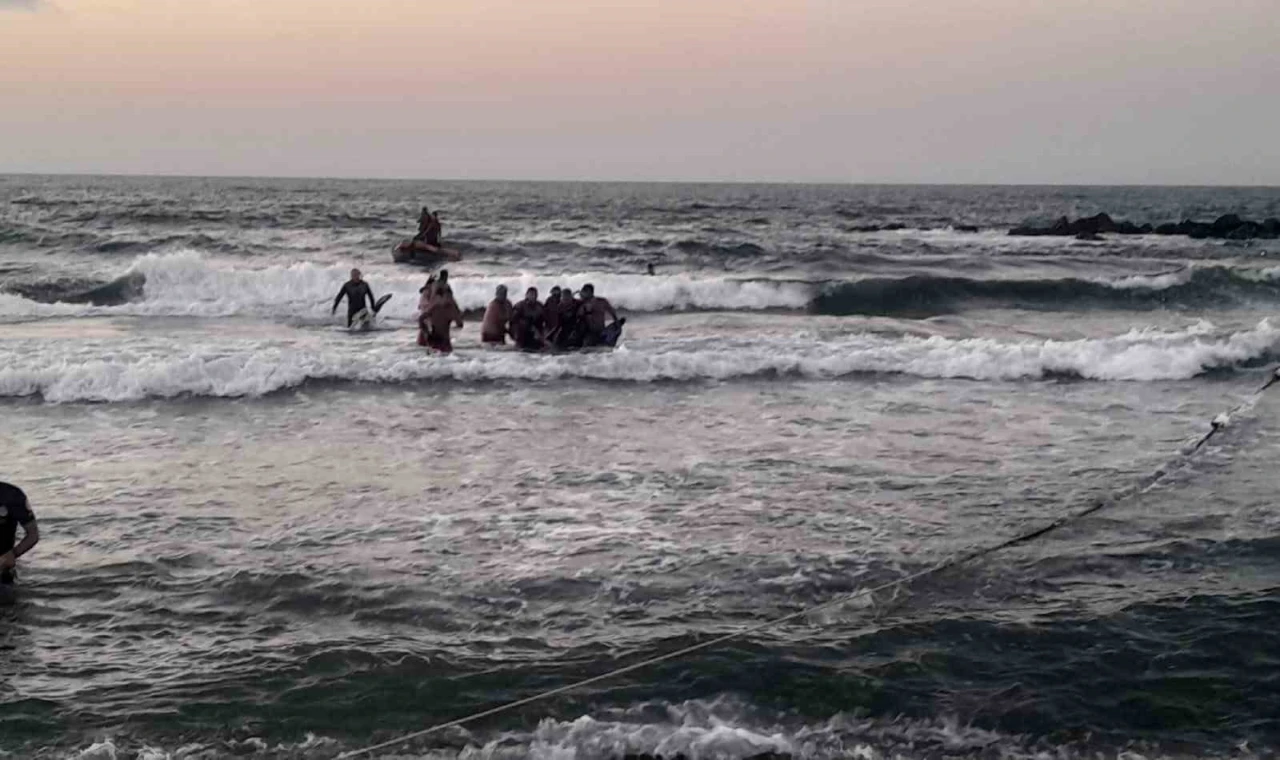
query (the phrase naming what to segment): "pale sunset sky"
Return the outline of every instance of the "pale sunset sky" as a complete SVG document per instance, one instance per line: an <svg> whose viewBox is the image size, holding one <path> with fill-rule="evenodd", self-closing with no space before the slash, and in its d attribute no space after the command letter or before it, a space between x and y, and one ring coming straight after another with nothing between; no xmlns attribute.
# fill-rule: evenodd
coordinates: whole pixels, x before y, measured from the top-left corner
<svg viewBox="0 0 1280 760"><path fill-rule="evenodd" d="M1280 0L604 0L0 0L0 172L447 178L995 183L1280 184Z"/></svg>

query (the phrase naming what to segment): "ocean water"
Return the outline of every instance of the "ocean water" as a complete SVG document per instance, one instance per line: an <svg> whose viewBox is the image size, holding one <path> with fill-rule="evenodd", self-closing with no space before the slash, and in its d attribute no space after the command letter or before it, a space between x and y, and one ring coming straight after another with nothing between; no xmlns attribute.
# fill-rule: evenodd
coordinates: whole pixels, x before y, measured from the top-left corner
<svg viewBox="0 0 1280 760"><path fill-rule="evenodd" d="M905 578L959 555L1022 534L1103 501L1106 507L1040 538L706 650L375 753L380 758L862 758L1272 757L1280 740L1280 421L1280 385L1259 394L1280 359L1280 242L1133 237L1088 241L1007 236L1022 221L1105 212L1137 222L1280 216L1280 189L652 185L6 177L0 184L0 477L28 491L44 540L22 564L18 599L0 610L0 758L329 758ZM542 356L479 348L475 315L499 283L520 290L591 282L629 318L621 347L612 353ZM469 320L451 357L428 355L414 344L413 311L425 271L389 260L423 204L440 209L447 242L465 253L450 273ZM377 332L349 335L328 308L353 264L389 302ZM1198 451L1191 448L1229 410L1231 419Z"/></svg>

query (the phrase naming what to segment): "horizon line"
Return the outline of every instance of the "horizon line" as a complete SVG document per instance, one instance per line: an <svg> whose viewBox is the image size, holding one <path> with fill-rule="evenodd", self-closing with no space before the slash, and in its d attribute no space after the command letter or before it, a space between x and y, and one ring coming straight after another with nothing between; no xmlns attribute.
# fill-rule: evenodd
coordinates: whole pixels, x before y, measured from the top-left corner
<svg viewBox="0 0 1280 760"><path fill-rule="evenodd" d="M710 185L767 185L824 186L977 187L1025 187L1130 188L1280 189L1280 184L1174 183L1099 182L1095 183L1069 182L1000 182L996 181L966 182L884 180L818 180L792 179L788 180L688 179L647 179L519 178L479 177L463 178L385 177L346 175L195 174L177 173L149 173L0 171L1 177L98 178L121 179L176 179L362 181L375 182L503 183L558 184Z"/></svg>

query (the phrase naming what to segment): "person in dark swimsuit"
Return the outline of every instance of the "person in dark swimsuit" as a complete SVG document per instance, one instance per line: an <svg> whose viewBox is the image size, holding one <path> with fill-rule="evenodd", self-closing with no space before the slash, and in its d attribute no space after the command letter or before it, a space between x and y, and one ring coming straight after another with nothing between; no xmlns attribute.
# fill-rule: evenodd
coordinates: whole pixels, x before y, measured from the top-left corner
<svg viewBox="0 0 1280 760"><path fill-rule="evenodd" d="M351 269L350 280L343 285L336 297L331 310L331 314L335 312L342 299L346 297L348 301L348 310L347 327L351 326L356 315L365 308L366 298L370 311L374 308L376 301L369 285L363 280L359 269Z"/></svg>
<svg viewBox="0 0 1280 760"><path fill-rule="evenodd" d="M557 330L554 342L556 348L562 349L574 347L575 342L580 339L578 314L579 306L579 301L575 298L571 287L565 287L561 290L557 313Z"/></svg>
<svg viewBox="0 0 1280 760"><path fill-rule="evenodd" d="M22 490L8 483L0 482L0 585L8 586L14 584L16 562L38 543L39 537L38 525L25 494ZM20 525L23 530L23 539L15 544L17 529Z"/></svg>
<svg viewBox="0 0 1280 760"><path fill-rule="evenodd" d="M525 351L537 351L542 349L546 341L545 333L546 323L545 319L546 309L538 301L538 292L536 288L531 287L527 289L525 298L513 307L510 320L510 331L517 347Z"/></svg>
<svg viewBox="0 0 1280 760"><path fill-rule="evenodd" d="M431 214L431 221L428 225L424 233L424 240L427 245L437 248L441 248L441 238L442 227L438 217L438 213Z"/></svg>
<svg viewBox="0 0 1280 760"><path fill-rule="evenodd" d="M559 322L558 318L559 314L558 312L561 294L561 288L558 286L553 286L549 295L543 305L543 312L546 342L552 342L558 327Z"/></svg>

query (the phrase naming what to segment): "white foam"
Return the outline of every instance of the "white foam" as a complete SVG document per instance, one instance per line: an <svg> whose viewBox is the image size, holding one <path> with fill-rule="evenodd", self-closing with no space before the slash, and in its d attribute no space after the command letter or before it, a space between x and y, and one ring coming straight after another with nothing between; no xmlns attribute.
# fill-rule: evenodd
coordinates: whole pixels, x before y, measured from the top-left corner
<svg viewBox="0 0 1280 760"><path fill-rule="evenodd" d="M318 319L328 315L334 298L350 271L346 266L305 263L249 269L239 263L209 259L195 252L140 256L125 274L141 273L146 279L141 301L109 307L38 303L12 295L0 294L0 317L10 321L24 318L96 315L241 316ZM496 285L506 284L513 298L520 298L527 287L537 287L544 298L554 285L567 285L577 289L589 282L619 309L643 312L692 309L760 310L774 308L801 309L811 300L811 286L802 283L757 281L683 274L655 276L586 272L551 275L524 272L507 277L454 277L450 283L462 309L482 309L493 296ZM399 269L365 273L376 294L394 294L383 313L394 318L412 318L426 274Z"/></svg>
<svg viewBox="0 0 1280 760"><path fill-rule="evenodd" d="M929 337L856 334L829 341L803 335L745 340L626 339L624 348L612 353L547 356L469 348L444 358L411 346L412 331L395 331L359 338L326 331L297 331L299 337L231 338L202 334L177 336L146 332L123 339L91 337L44 342L34 339L9 340L0 345L0 396L41 396L49 401L124 401L192 395L225 397L258 396L316 380L387 383L414 381L551 381L573 378L628 382L721 380L772 375L827 379L868 372L905 374L921 377L1012 381L1062 374L1097 380L1144 381L1189 379L1213 368L1233 366L1263 356L1280 341L1280 332L1264 319L1253 329L1220 337L1206 336L1203 323L1180 332L1136 331L1112 338L1067 341ZM460 346L476 339L465 334L458 338Z"/></svg>
<svg viewBox="0 0 1280 760"><path fill-rule="evenodd" d="M1163 290L1190 282L1194 269L1189 267L1175 272L1153 275L1135 275L1115 280L1095 280L1095 282L1120 290L1144 289L1149 290Z"/></svg>
<svg viewBox="0 0 1280 760"><path fill-rule="evenodd" d="M712 700L693 700L681 703L649 702L607 711L607 715L581 717L575 720L542 719L534 730L454 730L446 743L405 742L369 754L377 760L609 760L630 754L663 757L683 756L696 760L745 760L768 752L809 760L893 760L937 757L1016 760L1090 760L1113 755L1123 760L1169 760L1180 756L1151 750L1143 756L1128 742L1123 750L1099 750L1099 743L1055 744L1034 736L1004 734L967 724L953 717L860 717L840 712L820 721L802 722L794 716L756 708L737 699L723 696ZM135 756L140 760L237 757L267 760L282 758L334 757L340 750L357 751L365 747L309 735L303 742L271 745L259 739L195 742L166 751L145 746L134 750L128 737L105 739L73 757L98 760ZM1228 760L1252 760L1260 755L1242 742L1231 751L1213 755Z"/></svg>

